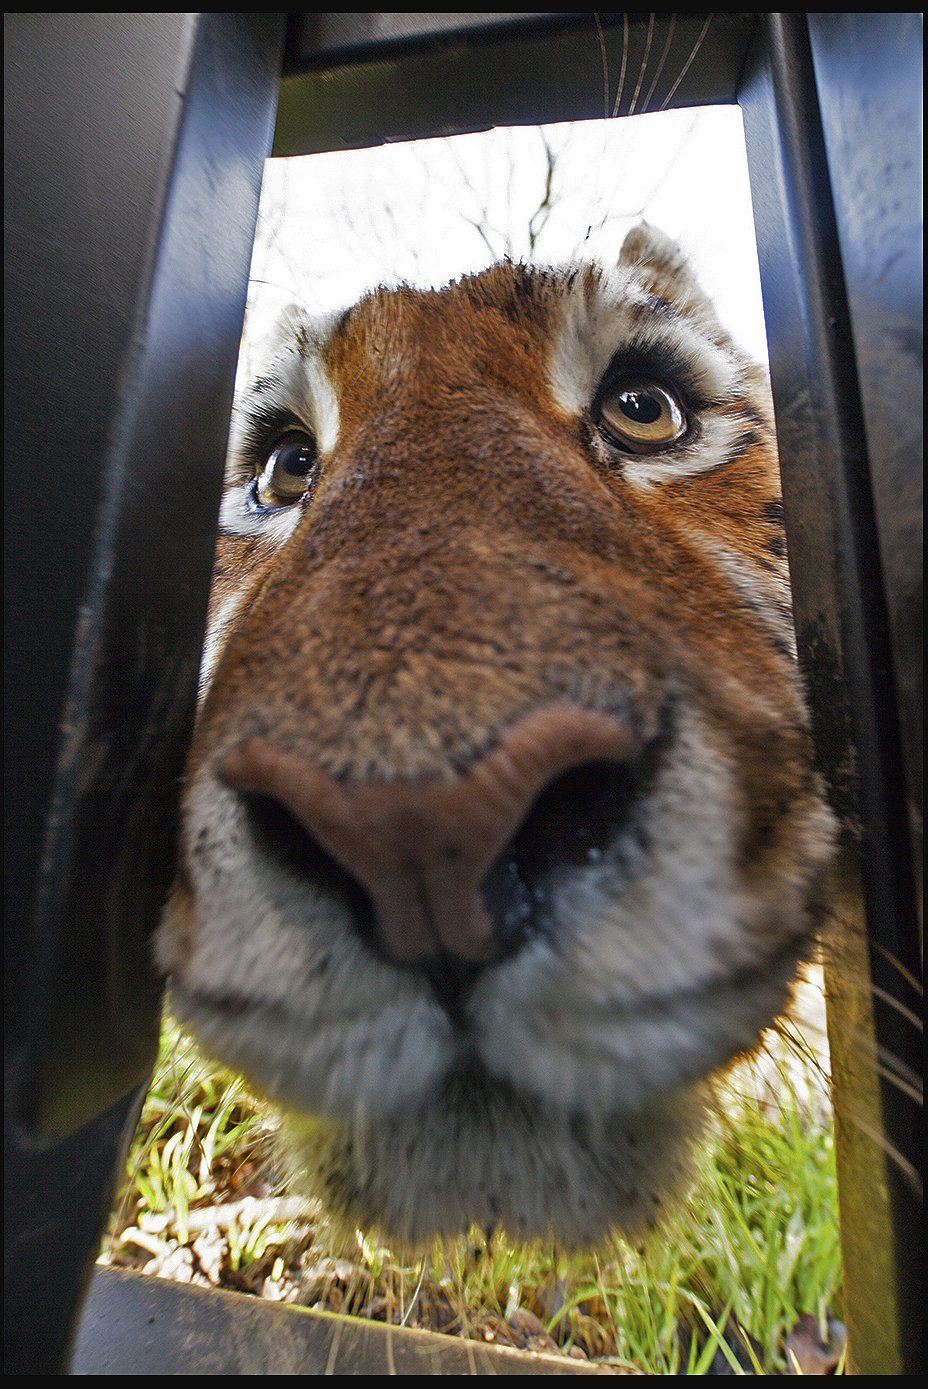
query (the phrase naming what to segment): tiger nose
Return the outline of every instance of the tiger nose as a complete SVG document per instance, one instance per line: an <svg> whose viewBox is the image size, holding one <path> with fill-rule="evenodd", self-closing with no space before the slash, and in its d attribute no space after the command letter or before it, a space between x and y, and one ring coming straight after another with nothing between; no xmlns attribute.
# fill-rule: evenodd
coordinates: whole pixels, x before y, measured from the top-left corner
<svg viewBox="0 0 928 1389"><path fill-rule="evenodd" d="M243 793L256 793L280 804L367 894L372 904L379 947L396 962L428 969L440 960L458 962L465 973L501 955L498 914L487 908L494 878L499 879L500 856L530 815L543 790L565 774L590 764L627 765L636 749L629 722L609 714L558 704L524 715L466 771L448 779L365 783L338 781L305 757L264 736L251 736L233 747L223 758L219 773L230 786Z"/></svg>

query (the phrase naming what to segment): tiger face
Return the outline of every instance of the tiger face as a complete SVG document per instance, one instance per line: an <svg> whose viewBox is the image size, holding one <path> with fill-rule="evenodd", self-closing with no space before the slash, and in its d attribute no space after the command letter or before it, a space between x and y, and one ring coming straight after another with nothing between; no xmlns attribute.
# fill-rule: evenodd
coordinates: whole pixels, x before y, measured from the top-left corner
<svg viewBox="0 0 928 1389"><path fill-rule="evenodd" d="M644 226L629 235L617 264L557 271L502 264L434 292L380 290L322 324L291 312L273 358L237 409L222 516L201 705L186 779L181 866L157 941L160 961L173 977L173 1008L209 1049L289 1111L330 1210L409 1244L476 1224L578 1244L651 1225L684 1176L705 1077L751 1048L782 1007L810 936L809 900L831 853L833 829L813 763L793 647L774 431L765 379L726 335L674 244Z"/></svg>

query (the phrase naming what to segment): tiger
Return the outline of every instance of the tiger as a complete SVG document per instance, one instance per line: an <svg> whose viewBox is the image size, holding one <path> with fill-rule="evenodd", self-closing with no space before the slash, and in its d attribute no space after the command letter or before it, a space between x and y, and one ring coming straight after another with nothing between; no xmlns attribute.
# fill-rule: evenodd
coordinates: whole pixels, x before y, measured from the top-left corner
<svg viewBox="0 0 928 1389"><path fill-rule="evenodd" d="M728 334L677 242L645 222L628 232L616 259L557 267L503 261L437 289L375 288L348 310L319 317L291 305L233 413L198 714L184 782L180 863L155 944L175 1013L205 1047L283 1109L306 1170L334 1220L414 1246L476 1227L578 1247L654 1228L686 1187L713 1077L758 1047L812 948L836 829L816 766L794 642L775 428L766 373Z"/></svg>

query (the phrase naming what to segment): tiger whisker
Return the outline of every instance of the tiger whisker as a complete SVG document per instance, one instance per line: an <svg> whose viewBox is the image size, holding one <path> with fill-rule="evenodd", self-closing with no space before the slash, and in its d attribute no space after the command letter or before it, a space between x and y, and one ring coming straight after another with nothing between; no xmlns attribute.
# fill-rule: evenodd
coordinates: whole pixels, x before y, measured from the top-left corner
<svg viewBox="0 0 928 1389"><path fill-rule="evenodd" d="M629 28L628 13L623 13L623 45L622 62L616 96L612 111L612 118L615 119L619 114L624 87L629 51Z"/></svg>
<svg viewBox="0 0 928 1389"><path fill-rule="evenodd" d="M645 48L634 93L627 114L629 116L635 113L637 101L646 70L652 42L655 15L649 14Z"/></svg>
<svg viewBox="0 0 928 1389"><path fill-rule="evenodd" d="M683 66L674 83L664 100L659 109L663 111L667 109L691 65L701 48L713 17L710 13L706 18L691 52Z"/></svg>

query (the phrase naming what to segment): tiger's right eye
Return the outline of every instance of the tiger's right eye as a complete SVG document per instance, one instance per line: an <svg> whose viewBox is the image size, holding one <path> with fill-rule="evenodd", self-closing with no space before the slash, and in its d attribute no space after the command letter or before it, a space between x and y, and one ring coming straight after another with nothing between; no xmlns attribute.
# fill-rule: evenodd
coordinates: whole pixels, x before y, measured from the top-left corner
<svg viewBox="0 0 928 1389"><path fill-rule="evenodd" d="M253 497L256 505L266 510L277 509L290 505L302 499L312 487L318 470L318 458L315 440L306 432L293 429L276 442L267 457L253 484Z"/></svg>
<svg viewBox="0 0 928 1389"><path fill-rule="evenodd" d="M688 422L684 408L677 394L671 387L651 379L634 377L622 377L613 382L602 394L596 414L596 423L608 442L621 451L636 454L656 453L673 447L686 434Z"/></svg>

